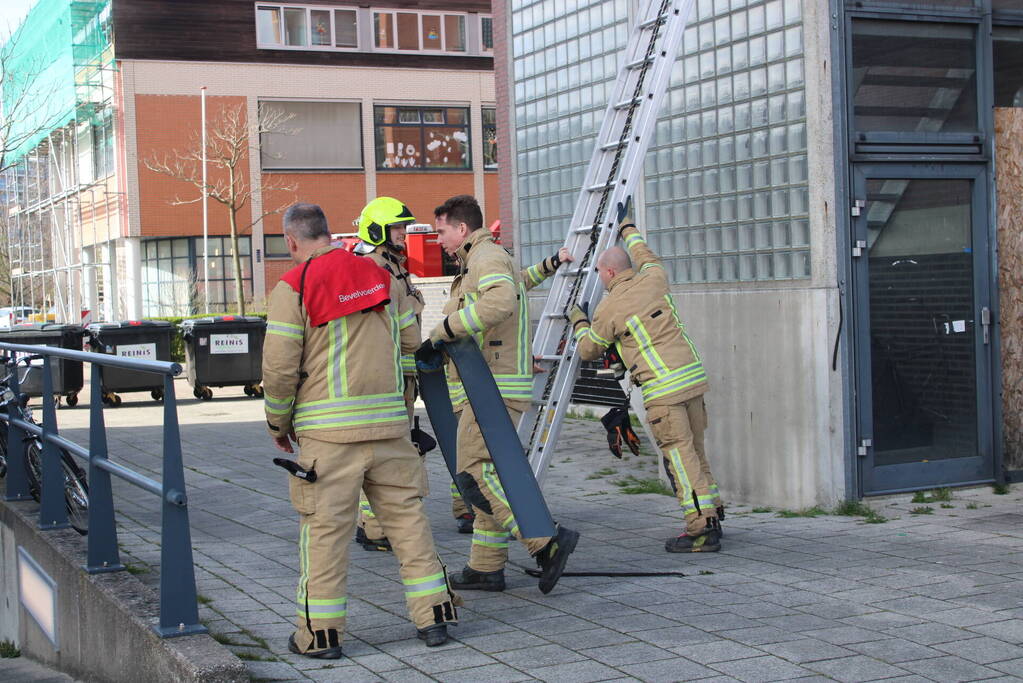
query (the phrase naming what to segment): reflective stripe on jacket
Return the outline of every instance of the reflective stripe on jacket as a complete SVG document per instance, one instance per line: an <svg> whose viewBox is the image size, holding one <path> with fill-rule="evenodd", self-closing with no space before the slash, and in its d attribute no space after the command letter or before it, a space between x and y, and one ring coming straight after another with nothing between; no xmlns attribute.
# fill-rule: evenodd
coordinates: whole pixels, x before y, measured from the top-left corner
<svg viewBox="0 0 1023 683"><path fill-rule="evenodd" d="M543 259L538 263L521 270L519 276L524 290L528 291L539 285L557 271L557 266L553 256ZM447 382L449 395L453 406L456 410L467 400L464 388L459 379L453 364L449 361L447 369ZM452 282L449 299L444 306L441 312L446 316L458 310L462 303L462 275L457 275ZM510 397L516 395L525 395L525 400L531 400L532 384L532 362L529 358L529 377L528 386L523 393L521 386L512 388L511 383L517 381L521 383L521 379L508 378L505 383L509 390L508 392L502 391L502 396L507 400L517 400ZM526 300L526 319L528 325L528 300Z"/></svg>
<svg viewBox="0 0 1023 683"><path fill-rule="evenodd" d="M407 435L408 419L403 397L404 382L400 361L400 351L411 352L419 345L419 337L410 325L400 330L400 316L394 302L373 311L356 313L332 320L318 327L310 327L298 291L282 279L274 288L269 298L267 331L263 357L263 378L265 414L271 435L280 437L291 430L321 440L340 443L395 438ZM391 278L391 300L396 300L399 294ZM320 284L307 278L305 285L306 291ZM331 247L314 251L314 257L328 253Z"/></svg>
<svg viewBox="0 0 1023 683"><path fill-rule="evenodd" d="M632 379L640 388L646 405L668 405L682 402L703 394L708 390L708 382L701 358L686 332L669 289L668 280L660 260L649 248L638 229L631 227L623 230L623 237L634 267L619 273L609 283L607 294L597 307L589 324L580 321L573 329L580 357L585 360L597 359L609 345L615 344Z"/></svg>

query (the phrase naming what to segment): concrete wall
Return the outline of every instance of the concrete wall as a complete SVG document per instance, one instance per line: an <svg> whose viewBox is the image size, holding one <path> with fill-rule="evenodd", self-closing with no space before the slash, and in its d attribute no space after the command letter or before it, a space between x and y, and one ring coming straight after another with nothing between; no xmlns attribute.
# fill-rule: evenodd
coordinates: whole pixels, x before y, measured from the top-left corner
<svg viewBox="0 0 1023 683"><path fill-rule="evenodd" d="M250 680L247 670L238 658L206 634L160 640L150 628L158 619L158 597L128 572L88 575L81 569L86 553L85 541L73 530L42 532L36 528L38 507L33 503L0 503L0 640L11 639L27 656L80 679L132 683L155 681L230 683ZM57 628L59 649L55 649L34 619L19 604L17 549L20 545L57 584Z"/></svg>

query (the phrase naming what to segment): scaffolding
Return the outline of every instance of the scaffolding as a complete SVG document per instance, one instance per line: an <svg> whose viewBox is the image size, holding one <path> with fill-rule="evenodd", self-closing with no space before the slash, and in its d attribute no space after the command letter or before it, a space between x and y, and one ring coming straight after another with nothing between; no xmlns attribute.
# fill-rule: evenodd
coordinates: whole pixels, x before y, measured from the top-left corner
<svg viewBox="0 0 1023 683"><path fill-rule="evenodd" d="M22 26L17 61L24 73L32 73L37 82L45 73L44 84L24 79L12 87L31 86L45 94L47 107L30 107L34 116L20 123L22 144L12 152L12 163L4 175L3 216L5 220L12 305L29 306L60 322L79 323L89 310L95 317L116 318L118 310L115 257L124 205L118 186L114 76L116 68L111 31L111 0L39 0Z"/></svg>

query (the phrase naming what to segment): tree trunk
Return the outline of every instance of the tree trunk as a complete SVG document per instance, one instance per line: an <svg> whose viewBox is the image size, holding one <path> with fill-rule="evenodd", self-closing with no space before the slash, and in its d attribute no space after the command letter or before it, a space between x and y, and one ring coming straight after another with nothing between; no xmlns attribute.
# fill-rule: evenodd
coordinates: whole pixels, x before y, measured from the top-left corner
<svg viewBox="0 0 1023 683"><path fill-rule="evenodd" d="M238 315L245 316L246 312L238 235L237 226L237 200L235 190L235 168L229 167L229 177L231 192L229 211L230 219L230 237L236 294L237 310Z"/></svg>

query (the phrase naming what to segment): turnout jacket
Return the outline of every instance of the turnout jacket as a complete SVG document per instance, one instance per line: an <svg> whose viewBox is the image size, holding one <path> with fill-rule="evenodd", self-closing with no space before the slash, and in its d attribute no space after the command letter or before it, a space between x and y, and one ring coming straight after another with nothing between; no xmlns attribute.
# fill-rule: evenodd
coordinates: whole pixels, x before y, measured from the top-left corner
<svg viewBox="0 0 1023 683"><path fill-rule="evenodd" d="M708 382L700 356L686 332L669 289L667 277L660 260L649 247L636 227L632 226L623 230L622 235L634 267L617 274L608 284L608 292L593 313L592 322L581 320L575 325L574 333L580 357L585 360L597 359L611 344L615 345L634 383L640 387L645 406L670 405L690 400L707 392Z"/></svg>
<svg viewBox="0 0 1023 683"><path fill-rule="evenodd" d="M532 396L531 338L525 289L519 271L514 265L510 254L495 243L488 230L480 229L472 232L456 253L461 265L456 287L453 283L446 316L431 333L431 338L450 340L472 337L480 347L485 361L490 368L502 397L509 408L522 411ZM457 370L449 363L448 378L458 380Z"/></svg>
<svg viewBox="0 0 1023 683"><path fill-rule="evenodd" d="M411 326L416 339L421 339L421 314L426 305L423 296L419 290L411 284L409 271L405 266L408 257L402 253L396 253L383 245L379 245L363 255L391 274L392 279L396 287L391 290L397 296L391 301L396 305L399 318L399 328L403 332ZM416 376L414 354L403 353L401 360L403 374L407 376Z"/></svg>
<svg viewBox="0 0 1023 683"><path fill-rule="evenodd" d="M527 292L537 286L549 277L555 273L560 264L556 254L542 260L538 263L520 271L520 281ZM457 410L467 399L466 393L458 377L453 363L449 361L446 369L448 390L453 407ZM446 316L458 310L461 305L461 287L462 275L456 275L452 282L450 290L450 297L442 309L442 313Z"/></svg>
<svg viewBox="0 0 1023 683"><path fill-rule="evenodd" d="M323 267L309 269L302 288L296 275L307 265L302 263L283 277L270 294L263 360L264 407L269 431L273 437L283 436L293 429L298 436L310 436L323 441L343 443L404 437L408 432L408 416L403 397L404 382L400 362L400 353L412 353L419 345L419 336L410 324L401 330L399 310L394 303L400 296L395 279L381 272L381 281L390 282L390 287L381 304L371 310L354 312L314 326L310 322L309 293L331 286L331 272L344 271L346 260L361 258L333 247L325 247L314 252L310 260L324 259ZM304 296L301 302L299 290L303 288Z"/></svg>

